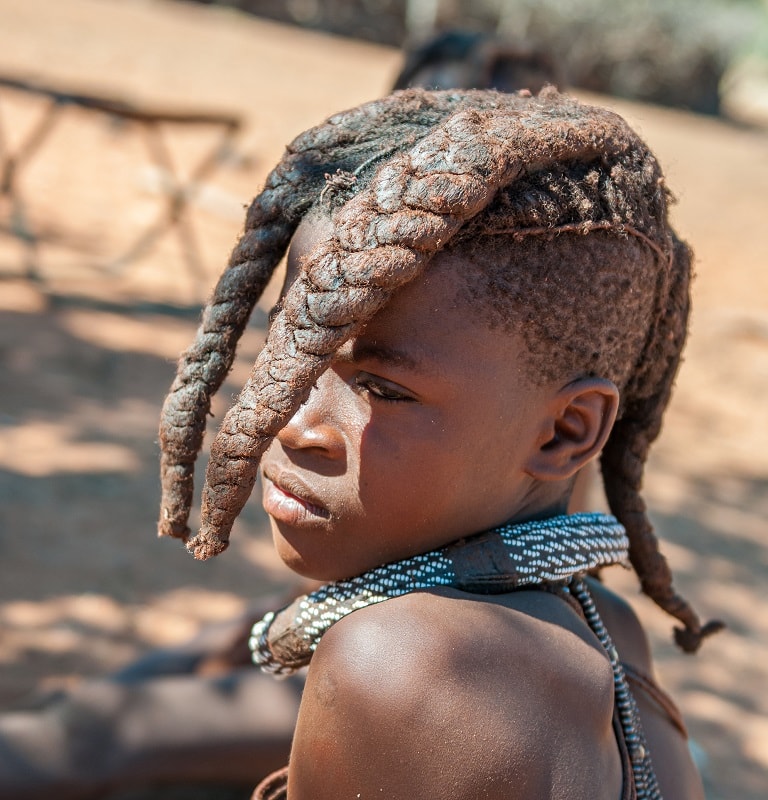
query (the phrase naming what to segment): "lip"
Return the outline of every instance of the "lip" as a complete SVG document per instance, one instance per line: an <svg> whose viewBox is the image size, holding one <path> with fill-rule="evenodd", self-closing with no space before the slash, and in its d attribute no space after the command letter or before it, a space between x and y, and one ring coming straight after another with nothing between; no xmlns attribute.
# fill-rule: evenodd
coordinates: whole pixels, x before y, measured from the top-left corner
<svg viewBox="0 0 768 800"><path fill-rule="evenodd" d="M330 513L303 480L293 473L266 469L263 473L264 484L263 503L264 510L276 521L291 525L314 524L330 518Z"/></svg>

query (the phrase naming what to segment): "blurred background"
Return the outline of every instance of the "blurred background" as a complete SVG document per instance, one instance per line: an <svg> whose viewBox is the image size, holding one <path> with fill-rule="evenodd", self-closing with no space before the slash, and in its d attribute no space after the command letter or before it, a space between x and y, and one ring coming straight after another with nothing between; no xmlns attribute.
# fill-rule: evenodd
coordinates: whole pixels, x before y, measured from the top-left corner
<svg viewBox="0 0 768 800"><path fill-rule="evenodd" d="M251 501L235 529L230 550L220 558L198 564L175 542L154 539L158 489L156 421L179 354L192 339L201 306L237 237L246 207L291 138L336 111L379 96L408 77L437 34L451 53L469 60L480 42L492 48L497 78L520 66L548 75L583 99L613 108L625 116L657 152L677 196L674 223L698 254L690 343L671 409L647 470L646 495L680 588L705 617L721 617L730 627L690 658L671 645L671 622L640 596L634 579L621 571L608 579L628 596L651 633L661 681L679 702L692 732L711 800L756 800L768 797L768 600L766 596L768 505L768 247L764 233L768 212L768 3L755 0L276 0L204 3L169 0L0 0L0 711L32 707L44 696L113 670L155 648L183 642L207 623L232 618L254 598L291 586L292 578L273 556L260 504ZM277 289L271 287L251 320L232 374L214 404L217 420L238 391L263 340L265 316Z"/></svg>

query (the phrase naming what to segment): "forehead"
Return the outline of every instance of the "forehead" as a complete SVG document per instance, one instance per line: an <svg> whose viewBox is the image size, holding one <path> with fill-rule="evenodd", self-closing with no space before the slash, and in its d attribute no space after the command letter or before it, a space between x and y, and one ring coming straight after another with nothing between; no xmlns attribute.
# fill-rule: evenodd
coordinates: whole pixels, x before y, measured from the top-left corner
<svg viewBox="0 0 768 800"><path fill-rule="evenodd" d="M455 376L458 381L492 383L506 380L511 375L516 382L522 381L530 367L526 347L520 335L488 325L486 308L466 290L467 274L477 269L458 253L439 252L420 275L395 293L389 303L368 322L353 340L346 343L340 352L345 358L372 357L420 372ZM303 264L318 244L332 234L332 222L325 212L312 212L298 227L289 250L286 289L301 272Z"/></svg>

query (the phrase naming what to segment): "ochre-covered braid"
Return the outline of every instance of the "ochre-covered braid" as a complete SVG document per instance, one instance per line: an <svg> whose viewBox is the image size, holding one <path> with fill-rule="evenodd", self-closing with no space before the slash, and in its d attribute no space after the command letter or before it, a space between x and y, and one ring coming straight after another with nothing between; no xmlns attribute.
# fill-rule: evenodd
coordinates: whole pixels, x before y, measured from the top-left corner
<svg viewBox="0 0 768 800"><path fill-rule="evenodd" d="M176 377L163 406L160 426L162 499L159 533L187 539L189 532L187 521L192 500L194 463L201 446L212 397L221 385L232 366L236 346L254 307L289 242L301 215L291 212L297 201L287 182L276 182L276 190L267 190L255 200L249 211L247 229L232 255L229 266L220 279L206 308L194 343L181 357Z"/></svg>

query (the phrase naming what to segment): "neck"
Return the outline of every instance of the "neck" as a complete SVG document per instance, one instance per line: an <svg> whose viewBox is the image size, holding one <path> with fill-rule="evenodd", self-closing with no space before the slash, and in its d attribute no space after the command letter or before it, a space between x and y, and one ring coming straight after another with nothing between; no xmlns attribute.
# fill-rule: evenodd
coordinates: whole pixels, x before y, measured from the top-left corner
<svg viewBox="0 0 768 800"><path fill-rule="evenodd" d="M308 663L323 634L337 621L353 611L407 593L436 586L452 586L463 591L482 594L505 593L524 586L533 586L547 582L563 583L599 567L628 561L628 542L624 529L613 517L599 514L577 514L504 525L431 552L379 567L360 576L326 585L276 613L270 613L254 627L250 644L255 662L267 671L279 673L291 672Z"/></svg>

